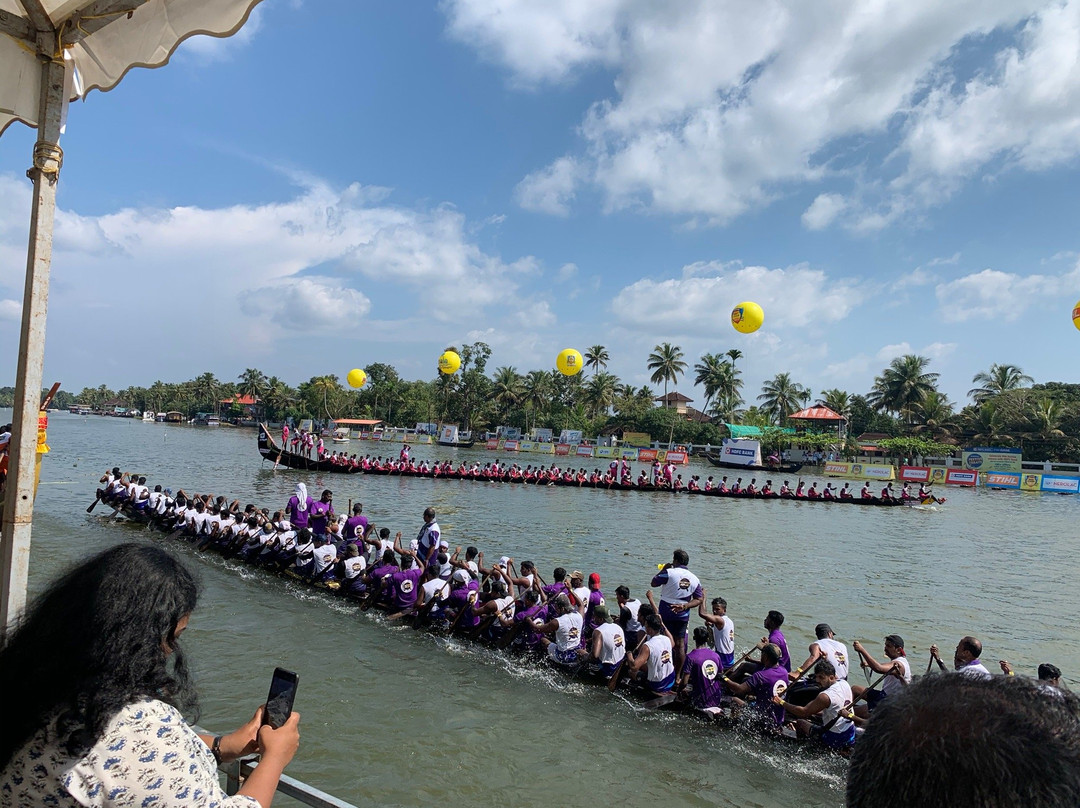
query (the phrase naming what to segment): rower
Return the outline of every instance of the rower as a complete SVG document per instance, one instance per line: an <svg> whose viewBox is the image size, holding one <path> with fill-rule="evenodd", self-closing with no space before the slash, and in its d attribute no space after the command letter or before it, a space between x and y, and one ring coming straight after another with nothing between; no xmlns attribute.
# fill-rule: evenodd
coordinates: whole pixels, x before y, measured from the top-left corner
<svg viewBox="0 0 1080 808"><path fill-rule="evenodd" d="M554 662L566 665L576 662L579 654L585 602L581 601L575 610L566 594L560 594L554 599L553 606L556 616L546 622L534 620L532 625L535 631L542 635L554 634L555 638L542 637L541 642Z"/></svg>
<svg viewBox="0 0 1080 808"><path fill-rule="evenodd" d="M785 619L783 614L775 610L770 610L763 622L765 629L769 632L768 636L762 639L759 645L774 644L778 649L778 661L785 670L790 672L791 666L786 640L780 629ZM751 657L750 662L760 662Z"/></svg>
<svg viewBox="0 0 1080 808"><path fill-rule="evenodd" d="M959 642L954 652L954 669L964 675L971 676L978 679L987 679L991 677L990 672L982 664L979 658L982 652L982 644L978 639L972 636L964 636ZM939 648L933 644L930 649L931 656L940 664Z"/></svg>
<svg viewBox="0 0 1080 808"><path fill-rule="evenodd" d="M833 665L837 678L847 680L849 665L847 647L835 639L831 627L825 623L819 623L815 628L816 641L809 646L809 656L804 663L791 672L790 677L793 681L797 680L819 659L825 658Z"/></svg>
<svg viewBox="0 0 1080 808"><path fill-rule="evenodd" d="M709 629L703 626L697 626L693 633L695 649L688 654L680 674L679 691L685 690L687 683L691 685L690 700L694 707L700 710L714 712L718 710L724 700L723 686L720 680L723 668L721 660L717 653L708 647L709 637Z"/></svg>
<svg viewBox="0 0 1080 808"><path fill-rule="evenodd" d="M860 494L860 498L864 500L872 499L873 497L870 488L870 482L865 482L861 490Z"/></svg>
<svg viewBox="0 0 1080 808"><path fill-rule="evenodd" d="M676 549L673 554L672 562L665 564L651 582L651 587L661 587L659 613L667 630L672 637L675 644L675 670L681 670L686 654L686 644L690 610L699 605L704 600L699 579L685 567L689 562L689 554L684 549Z"/></svg>
<svg viewBox="0 0 1080 808"><path fill-rule="evenodd" d="M314 571L314 544L311 532L308 528L304 527L297 532L297 544L294 562L294 572L301 577L309 578Z"/></svg>
<svg viewBox="0 0 1080 808"><path fill-rule="evenodd" d="M595 610L600 607L606 607L606 603L602 592L600 575L594 572L589 575L588 580L587 608L584 616L583 635L583 644L590 637L593 630L599 623L595 615Z"/></svg>
<svg viewBox="0 0 1080 808"><path fill-rule="evenodd" d="M429 573L429 567L416 565L416 554L410 550L402 549L400 553L400 568L384 577L383 588L387 590L391 600L391 611L397 616L406 613L415 611L422 576L432 577L437 575L437 570Z"/></svg>
<svg viewBox="0 0 1080 808"><path fill-rule="evenodd" d="M772 480L766 480L765 485L762 487L761 492L762 496L768 497L775 496L772 488Z"/></svg>
<svg viewBox="0 0 1080 808"><path fill-rule="evenodd" d="M346 547L346 554L342 564L343 591L348 595L354 597L360 597L365 593L366 587L364 582L363 573L366 568L366 561L357 545L349 543Z"/></svg>
<svg viewBox="0 0 1080 808"><path fill-rule="evenodd" d="M909 483L905 483L901 490L901 499L905 501L912 499L910 487Z"/></svg>
<svg viewBox="0 0 1080 808"><path fill-rule="evenodd" d="M816 482L812 482L809 490L806 495L808 499L816 500L820 498L821 496L816 487Z"/></svg>
<svg viewBox="0 0 1080 808"><path fill-rule="evenodd" d="M815 665L813 671L814 678L822 690L807 706L798 706L785 702L781 695L774 695L772 703L784 708L787 713L796 719L796 731L802 737L812 737L826 747L847 756L855 742L855 726L850 709L853 699L852 689L847 682L837 677L835 668L827 659L821 659ZM823 725L812 730L808 718L821 714Z"/></svg>
<svg viewBox="0 0 1080 808"><path fill-rule="evenodd" d="M613 622L608 612L606 605L601 604L594 607L592 618L595 624L589 646L589 657L599 663L601 675L610 678L624 658L627 652L625 632L621 626Z"/></svg>
<svg viewBox="0 0 1080 808"><path fill-rule="evenodd" d="M745 490L745 493L748 495L753 496L757 494L756 482L756 478L752 478Z"/></svg>
<svg viewBox="0 0 1080 808"><path fill-rule="evenodd" d="M793 496L792 492L789 486L789 482L786 480L784 480L781 487L779 492L780 496L785 498Z"/></svg>
<svg viewBox="0 0 1080 808"><path fill-rule="evenodd" d="M642 684L654 693L666 692L672 688L675 682L676 668L672 660L672 650L675 645L673 638L659 615L651 615L645 620L646 641L636 655L627 655L629 672L632 678L640 678Z"/></svg>
<svg viewBox="0 0 1080 808"><path fill-rule="evenodd" d="M637 648L644 636L644 628L639 621L639 611L642 607L641 600L631 599L631 594L629 588L623 584L616 588L616 598L619 609L619 617L618 622L624 631L630 648Z"/></svg>
<svg viewBox="0 0 1080 808"><path fill-rule="evenodd" d="M508 621L504 614L500 612L497 618L503 627L512 631L518 638L516 642L524 646L524 650L535 651L541 644L541 637L532 627L534 620L542 620L546 609L547 605L541 602L539 593L535 590L528 590L522 598L522 605Z"/></svg>
<svg viewBox="0 0 1080 808"><path fill-rule="evenodd" d="M363 506L361 502L355 502L352 507L352 515L345 521L342 531L345 541L356 545L363 548L363 539L368 531L369 519L362 514Z"/></svg>
<svg viewBox="0 0 1080 808"><path fill-rule="evenodd" d="M725 670L733 666L734 660L734 623L726 614L727 601L721 597L714 598L711 603L712 613L707 615L703 607L706 596L703 588L702 593L702 601L698 606L698 614L705 622L712 633L713 645Z"/></svg>
<svg viewBox="0 0 1080 808"><path fill-rule="evenodd" d="M804 498L806 497L804 489L805 485L803 481L800 479L797 486L794 496L796 498Z"/></svg>
<svg viewBox="0 0 1080 808"><path fill-rule="evenodd" d="M322 582L333 578L334 570L334 564L338 558L335 546L329 542L324 535L314 536L314 546L313 550L314 562L313 572L311 578L312 582Z"/></svg>
<svg viewBox="0 0 1080 808"><path fill-rule="evenodd" d="M1043 663L1038 666L1037 673L1038 677L1037 682L1041 686L1052 689L1061 689L1061 671L1057 666L1050 663ZM999 664L1003 673L1008 676L1014 676L1015 673L1010 663L1006 660L1000 660Z"/></svg>
<svg viewBox="0 0 1080 808"><path fill-rule="evenodd" d="M734 695L733 701L736 706L741 707L747 705L746 696L753 696L752 708L760 715L767 718L775 729L783 724L784 712L783 708L773 702L774 697L787 691L787 671L779 664L780 648L773 643L766 643L761 649L761 668L741 682L737 682L723 675L722 681L728 691Z"/></svg>
<svg viewBox="0 0 1080 808"><path fill-rule="evenodd" d="M905 654L903 637L892 633L884 638L884 652L889 662L882 663L873 658L857 640L853 644L853 648L861 659L861 664L878 674L885 675L880 690L873 690L857 685L851 687L856 698L862 697L866 704L857 705L855 713L865 718L876 709L883 699L896 695L911 682L911 669Z"/></svg>
<svg viewBox="0 0 1080 808"><path fill-rule="evenodd" d="M850 484L845 482L842 488L839 493L839 499L846 500L853 499L852 493L850 489Z"/></svg>
<svg viewBox="0 0 1080 808"><path fill-rule="evenodd" d="M318 502L312 503L309 510L309 520L308 525L314 536L326 537L329 518L333 515L332 494L331 490L324 490Z"/></svg>
<svg viewBox="0 0 1080 808"><path fill-rule="evenodd" d="M574 570L570 575L570 582L572 595L575 601L574 605L584 604L586 608L589 606L590 590L585 584L585 576L580 570Z"/></svg>
<svg viewBox="0 0 1080 808"><path fill-rule="evenodd" d="M822 499L827 500L834 500L835 498L832 485L831 483L827 483L825 488L822 494Z"/></svg>
<svg viewBox="0 0 1080 808"><path fill-rule="evenodd" d="M717 489L719 493L723 494L731 492L727 483L728 476L724 475L721 480L719 485Z"/></svg>
<svg viewBox="0 0 1080 808"><path fill-rule="evenodd" d="M730 492L733 494L742 494L742 479L740 476L732 486L731 485Z"/></svg>

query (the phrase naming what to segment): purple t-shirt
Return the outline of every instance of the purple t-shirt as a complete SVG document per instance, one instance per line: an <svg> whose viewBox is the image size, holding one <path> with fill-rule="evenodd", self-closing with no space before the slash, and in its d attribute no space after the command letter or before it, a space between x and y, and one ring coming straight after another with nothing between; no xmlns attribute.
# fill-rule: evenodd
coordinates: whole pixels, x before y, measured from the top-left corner
<svg viewBox="0 0 1080 808"><path fill-rule="evenodd" d="M331 504L319 501L311 504L309 508L309 527L315 535L325 535L326 531Z"/></svg>
<svg viewBox="0 0 1080 808"><path fill-rule="evenodd" d="M781 665L775 665L769 668L760 670L749 677L746 682L755 698L755 707L769 717L778 726L783 725L785 709L772 703L773 695L782 695L783 691L776 686L782 683L785 690L788 682L788 672Z"/></svg>
<svg viewBox="0 0 1080 808"><path fill-rule="evenodd" d="M525 610L516 612L513 618L514 622L521 622L527 620L531 623L534 619L539 620L543 620L543 615L546 610L546 604L537 603L537 604ZM524 637L524 643L531 648L539 644L541 636L536 632L527 624L520 635Z"/></svg>
<svg viewBox="0 0 1080 808"><path fill-rule="evenodd" d="M597 624L594 621L594 611L597 605L605 604L604 596L600 590L590 590L589 598L584 621L585 625L585 630L583 634L594 628Z"/></svg>
<svg viewBox="0 0 1080 808"><path fill-rule="evenodd" d="M395 609L399 611L403 611L414 607L418 597L419 581L423 573L422 568L414 568L406 570L402 570L392 573L389 577Z"/></svg>
<svg viewBox="0 0 1080 808"><path fill-rule="evenodd" d="M299 511L299 501L298 497L294 495L289 501L286 509L289 515L289 519L291 523L297 530L308 527L310 510L315 501L311 497L307 497L307 509L303 511Z"/></svg>
<svg viewBox="0 0 1080 808"><path fill-rule="evenodd" d="M367 529L368 521L367 517L362 515L357 515L349 518L344 524L342 534L347 542L359 545L364 533Z"/></svg>
<svg viewBox="0 0 1080 808"><path fill-rule="evenodd" d="M791 662L785 638L780 629L774 629L769 636L769 642L779 646L781 653L779 661L779 665L787 671L791 672Z"/></svg>
<svg viewBox="0 0 1080 808"><path fill-rule="evenodd" d="M721 680L722 663L716 652L704 646L689 652L685 661L682 674L689 673L692 687L692 701L695 707L700 709L719 706L723 695Z"/></svg>
<svg viewBox="0 0 1080 808"><path fill-rule="evenodd" d="M473 614L468 600L472 594L478 592L479 586L476 581L472 581L466 586L460 586L452 590L448 599L448 607L456 611L467 608L469 613L463 614L458 622L459 627L475 628L480 623L480 618Z"/></svg>

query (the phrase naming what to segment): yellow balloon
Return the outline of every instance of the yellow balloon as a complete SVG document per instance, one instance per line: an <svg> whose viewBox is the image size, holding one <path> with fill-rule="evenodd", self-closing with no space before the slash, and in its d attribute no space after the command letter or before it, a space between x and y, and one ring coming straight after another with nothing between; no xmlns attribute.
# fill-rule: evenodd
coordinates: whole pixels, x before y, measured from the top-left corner
<svg viewBox="0 0 1080 808"><path fill-rule="evenodd" d="M438 358L438 368L441 374L451 375L457 372L461 365L461 357L455 351L446 351Z"/></svg>
<svg viewBox="0 0 1080 808"><path fill-rule="evenodd" d="M731 312L731 323L736 330L742 333L751 333L759 329L763 323L764 315L762 308L756 303L747 301L738 304Z"/></svg>
<svg viewBox="0 0 1080 808"><path fill-rule="evenodd" d="M583 366L583 358L580 352L574 349L568 348L562 351L558 354L556 364L559 371L566 376L571 376L575 375L581 371Z"/></svg>
<svg viewBox="0 0 1080 808"><path fill-rule="evenodd" d="M1080 301L1078 301L1074 307L1072 313L1072 320L1075 327L1080 331Z"/></svg>
<svg viewBox="0 0 1080 808"><path fill-rule="evenodd" d="M366 383L367 376L364 370L360 369L351 369L347 375L347 381L350 386L354 388L362 388Z"/></svg>

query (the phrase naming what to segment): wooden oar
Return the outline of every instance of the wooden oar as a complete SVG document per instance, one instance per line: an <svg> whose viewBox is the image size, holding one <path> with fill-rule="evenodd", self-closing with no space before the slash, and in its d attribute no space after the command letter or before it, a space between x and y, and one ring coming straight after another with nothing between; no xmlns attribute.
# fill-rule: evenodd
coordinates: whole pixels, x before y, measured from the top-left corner
<svg viewBox="0 0 1080 808"><path fill-rule="evenodd" d="M842 718L847 718L850 720L849 716L843 715L843 711L851 711L855 704L864 699L867 693L887 677L891 673L885 673L872 683L858 696L854 698L852 702L841 709L834 718L822 727L822 732L828 732L834 724Z"/></svg>
<svg viewBox="0 0 1080 808"><path fill-rule="evenodd" d="M86 510L86 513L91 513L95 509L97 505L101 500L100 494L96 494L95 499Z"/></svg>

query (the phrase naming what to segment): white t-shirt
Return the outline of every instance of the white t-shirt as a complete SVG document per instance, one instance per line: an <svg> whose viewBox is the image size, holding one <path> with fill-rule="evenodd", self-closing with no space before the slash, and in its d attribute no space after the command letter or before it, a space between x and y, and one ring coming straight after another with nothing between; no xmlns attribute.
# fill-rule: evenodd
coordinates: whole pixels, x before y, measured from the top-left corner
<svg viewBox="0 0 1080 808"><path fill-rule="evenodd" d="M822 713L822 721L824 725L828 725L838 715L839 711L844 709L852 703L853 697L850 685L845 680L839 680L823 692L829 697L830 703ZM842 733L847 731L851 726L853 722L847 718L841 717L829 729L830 733Z"/></svg>
<svg viewBox="0 0 1080 808"><path fill-rule="evenodd" d="M977 679L988 679L992 678L992 674L985 668L979 660L976 660L959 669L959 673L966 676L970 676Z"/></svg>
<svg viewBox="0 0 1080 808"><path fill-rule="evenodd" d="M693 594L700 586L700 582L696 575L681 567L668 567L667 572L667 579L660 589L660 601L672 604L686 603L693 598Z"/></svg>
<svg viewBox="0 0 1080 808"><path fill-rule="evenodd" d="M712 625L712 631L715 648L718 654L734 654L734 625L732 619L725 615L723 618L723 627L718 629L715 625Z"/></svg>
<svg viewBox="0 0 1080 808"><path fill-rule="evenodd" d="M906 657L900 656L890 662L898 664L903 668L903 684L897 677L889 675L882 681L881 688L882 692L886 694L891 695L905 688L905 683L910 684L912 676L909 662Z"/></svg>
<svg viewBox="0 0 1080 808"><path fill-rule="evenodd" d="M648 682L660 682L674 673L671 641L664 634L657 634L647 640L645 644L649 649L649 656L646 663Z"/></svg>
<svg viewBox="0 0 1080 808"><path fill-rule="evenodd" d="M612 664L620 662L626 654L625 634L621 626L615 623L604 623L595 627L594 634L602 637L599 661L604 664Z"/></svg>
<svg viewBox="0 0 1080 808"><path fill-rule="evenodd" d="M835 639L826 638L824 639L818 639L816 643L828 661L833 664L838 679L846 680L848 677L849 667L849 663L846 646Z"/></svg>
<svg viewBox="0 0 1080 808"><path fill-rule="evenodd" d="M557 617L558 627L556 634L556 644L559 650L564 652L579 647L583 623L583 619L580 613L574 611Z"/></svg>
<svg viewBox="0 0 1080 808"><path fill-rule="evenodd" d="M449 593L449 583L441 579L437 578L425 582L422 586L424 600L425 604L433 598L440 600L444 599Z"/></svg>
<svg viewBox="0 0 1080 808"><path fill-rule="evenodd" d="M336 561L337 557L336 548L331 544L325 544L319 547L315 547L313 551L315 559L315 570L316 574L321 574Z"/></svg>
<svg viewBox="0 0 1080 808"><path fill-rule="evenodd" d="M347 580L353 580L363 573L366 568L366 560L361 556L355 557L346 557L343 562L345 576Z"/></svg>

